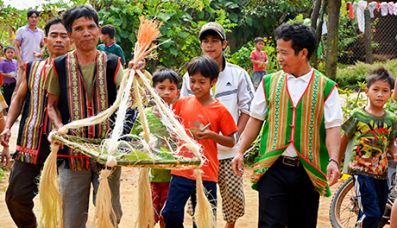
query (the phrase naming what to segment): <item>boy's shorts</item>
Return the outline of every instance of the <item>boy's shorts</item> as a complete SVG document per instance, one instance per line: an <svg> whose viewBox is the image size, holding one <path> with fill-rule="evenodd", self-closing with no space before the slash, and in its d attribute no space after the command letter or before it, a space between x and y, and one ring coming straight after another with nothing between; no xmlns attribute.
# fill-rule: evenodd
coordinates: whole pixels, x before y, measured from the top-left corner
<svg viewBox="0 0 397 228"><path fill-rule="evenodd" d="M255 89L258 87L262 80L264 75L266 74L266 71L257 71L253 73L252 77L252 81Z"/></svg>
<svg viewBox="0 0 397 228"><path fill-rule="evenodd" d="M159 221L160 217L160 213L166 201L168 193L169 182L151 182L152 196L153 205L154 211L154 218L156 224Z"/></svg>
<svg viewBox="0 0 397 228"><path fill-rule="evenodd" d="M245 211L245 201L243 181L243 177L237 176L234 175L232 169L232 158L227 159L219 160L219 171L218 184L220 189L220 193L222 198L222 208L224 220L229 223L234 223L238 219L244 215Z"/></svg>

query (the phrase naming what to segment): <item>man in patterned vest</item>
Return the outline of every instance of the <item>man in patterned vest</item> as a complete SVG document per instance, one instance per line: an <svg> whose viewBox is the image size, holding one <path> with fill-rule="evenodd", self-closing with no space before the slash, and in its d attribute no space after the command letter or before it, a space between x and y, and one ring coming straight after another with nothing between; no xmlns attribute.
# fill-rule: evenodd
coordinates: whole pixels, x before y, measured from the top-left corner
<svg viewBox="0 0 397 228"><path fill-rule="evenodd" d="M11 133L10 129L22 111L22 115L18 135L16 151L13 156L15 161L12 168L6 195L6 202L10 213L14 221L18 227L37 227L36 217L33 212L34 205L33 200L38 191L37 186L37 181L45 160L50 152L46 135L47 117L46 109L47 101L44 87L46 78L46 70L53 58L65 54L70 48L70 40L60 18L56 18L49 21L45 27L45 36L44 41L48 48L49 54L49 58L45 60L29 62L25 67L25 72L12 103L8 114L4 131L0 135L1 142L3 146L8 146ZM7 163L9 158L9 154L3 154L7 159Z"/></svg>
<svg viewBox="0 0 397 228"><path fill-rule="evenodd" d="M253 177L253 188L259 191L259 227L295 227L316 228L317 216L320 195L330 196L328 184L333 185L339 177L339 164L338 159L340 140L340 126L342 122L342 113L336 83L331 80L310 66L309 59L315 50L316 38L312 29L301 24L283 24L276 30L275 35L277 42L277 57L282 70L273 74L265 76L257 90L251 105L250 119L241 137L241 143L238 154L233 161L233 170L235 174L242 175L243 154L260 132L264 121L260 150L255 160Z"/></svg>
<svg viewBox="0 0 397 228"><path fill-rule="evenodd" d="M46 86L48 93L48 115L56 130L72 121L93 116L111 106L116 98L117 88L123 76L123 70L120 58L111 54L107 54L96 49L100 33L98 22L98 14L90 5L81 5L64 12L63 21L70 37L76 46L75 50L54 60L52 67L49 71ZM93 185L95 203L95 195L99 182L99 172L102 166L88 157L72 149L66 148L57 155L65 159L59 168L60 186L63 204L64 228L76 228L85 227L88 213L90 186ZM73 130L69 134L85 138L106 138L111 129L110 120L101 124ZM112 203L118 224L122 215L119 191L121 168L117 167L109 178L109 183L112 194Z"/></svg>

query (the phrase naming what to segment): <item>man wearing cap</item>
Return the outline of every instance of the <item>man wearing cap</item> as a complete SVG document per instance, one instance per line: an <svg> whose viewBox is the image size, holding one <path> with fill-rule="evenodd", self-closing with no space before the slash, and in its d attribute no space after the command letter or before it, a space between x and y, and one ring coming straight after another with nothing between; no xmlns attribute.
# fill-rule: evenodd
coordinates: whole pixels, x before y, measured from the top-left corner
<svg viewBox="0 0 397 228"><path fill-rule="evenodd" d="M238 66L227 62L223 54L223 52L227 46L226 34L222 26L215 22L209 22L202 27L199 33L199 37L201 44L201 48L204 54L214 59L219 64L220 72L216 85L212 87L212 95L223 103L231 114L239 129L238 133L241 134L249 118L249 112L251 101L254 95L254 91L252 83L248 74L245 70ZM245 202L243 188L243 177L235 176L232 171L231 162L237 151L237 145L232 148L218 145L219 173L218 182L222 199L222 205L224 220L227 222L226 227L234 227L236 220L240 217L244 215ZM189 75L186 73L183 78L183 83L181 91L181 96L188 96L193 94L190 88L189 81Z"/></svg>

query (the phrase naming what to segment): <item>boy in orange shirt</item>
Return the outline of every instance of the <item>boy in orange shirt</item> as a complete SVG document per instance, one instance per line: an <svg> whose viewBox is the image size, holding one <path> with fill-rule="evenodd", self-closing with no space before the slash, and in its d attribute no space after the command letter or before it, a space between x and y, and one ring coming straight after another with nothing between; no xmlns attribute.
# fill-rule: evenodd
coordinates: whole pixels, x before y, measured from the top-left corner
<svg viewBox="0 0 397 228"><path fill-rule="evenodd" d="M213 210L216 215L216 204L217 200L216 185L218 178L218 167L219 163L217 155L217 143L231 148L235 144L234 135L238 130L233 118L225 106L211 96L210 92L211 88L216 82L219 72L219 68L216 61L206 56L201 56L193 59L188 65L188 70L191 90L195 96L184 97L174 104L174 111L176 115L180 117L182 123L187 130L191 132L196 141L201 144L206 161L201 168L202 172L203 185L206 189L207 197L210 202L213 206ZM173 170L166 204L162 212L166 227L183 227L184 213L184 207L189 197L191 197L194 207L196 196L196 183L193 168L186 170ZM183 157L192 157L193 153L184 151Z"/></svg>

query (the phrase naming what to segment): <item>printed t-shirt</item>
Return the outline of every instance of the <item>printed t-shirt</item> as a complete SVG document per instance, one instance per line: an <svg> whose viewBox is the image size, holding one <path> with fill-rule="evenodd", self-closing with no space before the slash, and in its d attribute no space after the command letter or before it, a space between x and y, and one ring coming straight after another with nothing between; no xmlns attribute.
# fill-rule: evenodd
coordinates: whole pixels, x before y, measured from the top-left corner
<svg viewBox="0 0 397 228"><path fill-rule="evenodd" d="M392 113L385 110L385 114L381 117L374 116L365 111L364 108L354 109L351 116L342 126L342 128L347 136L353 140L352 153L351 159L348 168L351 174L363 175L385 180L387 177L387 171L388 165L387 152L390 145L393 142L397 135L397 117Z"/></svg>

